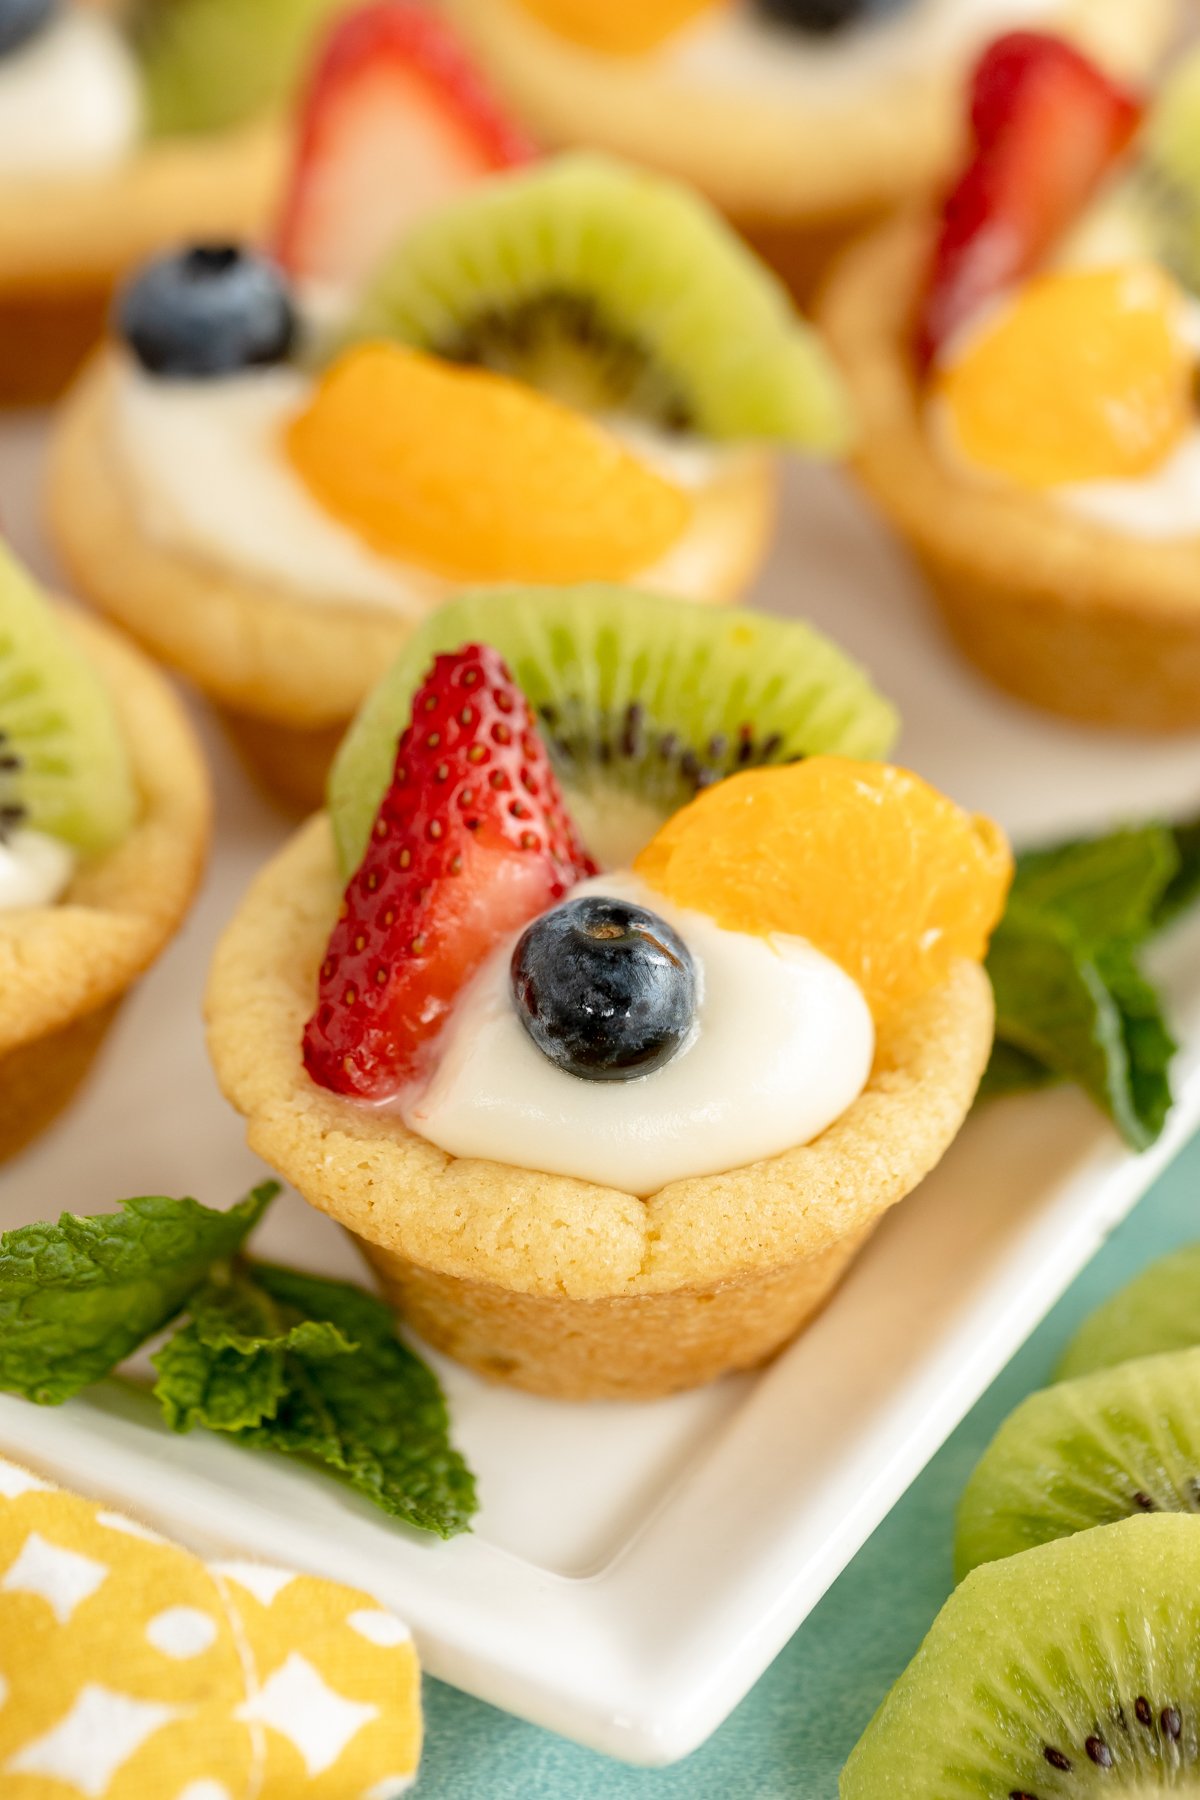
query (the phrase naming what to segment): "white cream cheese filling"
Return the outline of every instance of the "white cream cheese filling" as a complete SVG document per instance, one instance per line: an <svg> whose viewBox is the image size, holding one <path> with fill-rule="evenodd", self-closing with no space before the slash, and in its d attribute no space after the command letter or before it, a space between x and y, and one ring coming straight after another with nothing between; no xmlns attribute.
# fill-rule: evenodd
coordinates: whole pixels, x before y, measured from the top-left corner
<svg viewBox="0 0 1200 1800"><path fill-rule="evenodd" d="M129 356L122 356L114 383L112 421L116 453L121 460L143 534L156 545L283 589L296 598L376 606L416 618L463 584L375 552L353 531L324 510L289 462L283 439L287 425L313 395L313 377L294 365L281 365L210 380L164 380L148 374ZM688 491L698 492L731 460L746 453L693 441L682 444L645 425L606 421L642 460ZM712 544L685 531L676 546L641 578L668 591L703 594L710 568Z"/></svg>
<svg viewBox="0 0 1200 1800"><path fill-rule="evenodd" d="M0 60L0 179L96 173L125 159L140 136L142 117L140 77L132 54L113 23L91 9L67 9L44 30Z"/></svg>
<svg viewBox="0 0 1200 1800"><path fill-rule="evenodd" d="M64 842L46 834L26 828L19 828L6 836L0 836L0 912L51 906L59 899L71 880L76 864L75 854Z"/></svg>
<svg viewBox="0 0 1200 1800"><path fill-rule="evenodd" d="M510 995L509 964L519 932L498 948L459 999L439 1043L439 1061L428 1083L400 1102L405 1125L448 1152L579 1178L646 1197L673 1180L720 1173L812 1141L854 1102L869 1078L874 1052L874 1025L862 991L837 965L801 939L781 936L766 939L725 929L705 914L669 904L636 875L626 872L597 877L572 891L623 898L654 910L678 931L697 965L699 1000L694 1028L685 1045L665 1067L627 1082L592 1082L566 1073L548 1060L525 1033Z"/></svg>

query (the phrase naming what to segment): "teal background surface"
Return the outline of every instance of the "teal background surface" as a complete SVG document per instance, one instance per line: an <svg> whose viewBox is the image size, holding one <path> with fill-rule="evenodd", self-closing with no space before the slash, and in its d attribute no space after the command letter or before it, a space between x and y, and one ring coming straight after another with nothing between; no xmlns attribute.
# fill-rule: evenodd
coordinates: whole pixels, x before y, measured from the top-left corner
<svg viewBox="0 0 1200 1800"><path fill-rule="evenodd" d="M1007 1413L1029 1392L1047 1381L1067 1340L1088 1311L1156 1256L1200 1237L1200 1140L1198 1136L1143 1199L887 1518L724 1727L694 1755L667 1771L633 1770L516 1720L433 1681L427 1682L427 1747L418 1800L811 1800L835 1800L839 1768L889 1686L910 1658L951 1587L952 1521L959 1493L974 1463Z"/></svg>

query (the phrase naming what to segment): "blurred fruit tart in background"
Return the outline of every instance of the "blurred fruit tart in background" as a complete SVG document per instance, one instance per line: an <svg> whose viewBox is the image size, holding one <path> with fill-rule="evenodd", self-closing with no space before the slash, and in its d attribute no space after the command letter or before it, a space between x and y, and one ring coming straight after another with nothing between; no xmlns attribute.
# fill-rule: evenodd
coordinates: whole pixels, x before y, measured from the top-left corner
<svg viewBox="0 0 1200 1800"><path fill-rule="evenodd" d="M463 596L430 617L361 713L338 755L328 803L259 877L217 951L207 998L211 1056L226 1096L246 1116L251 1147L357 1238L389 1297L426 1339L487 1376L567 1398L656 1396L756 1364L779 1349L824 1302L879 1219L940 1159L968 1110L991 1045L993 1003L981 960L1009 884L1010 857L1000 832L879 757L890 747L896 718L859 669L807 626L627 590L591 586Z"/></svg>
<svg viewBox="0 0 1200 1800"><path fill-rule="evenodd" d="M1152 101L1118 87L1060 39L1020 32L995 43L980 62L970 99L974 150L940 217L894 223L850 253L824 296L821 317L853 392L861 422L856 472L918 557L952 633L970 658L998 684L1030 702L1081 720L1151 732L1200 728L1200 424L1196 413L1200 323L1200 59L1179 64Z"/></svg>
<svg viewBox="0 0 1200 1800"><path fill-rule="evenodd" d="M159 672L109 628L51 605L0 545L0 1160L25 1146L68 1101L85 1075L123 996L173 937L194 895L202 870L210 827L207 772L180 706Z"/></svg>
<svg viewBox="0 0 1200 1800"><path fill-rule="evenodd" d="M267 783L309 808L319 804L332 751L361 701L424 618L462 585L638 579L702 602L739 598L758 571L772 524L776 449L833 455L848 441L849 425L832 365L775 280L705 205L682 189L605 159L584 156L521 164L521 149L490 116L474 125L517 166L474 176L465 192L414 221L399 217L393 182L380 182L392 136L426 129L430 171L447 153L429 118L415 119L406 9L374 7L343 25L314 88L274 259L232 246L199 245L151 264L123 290L114 341L66 403L51 477L54 535L82 593L217 702Z"/></svg>
<svg viewBox="0 0 1200 1800"><path fill-rule="evenodd" d="M960 143L959 87L973 58L997 32L1034 23L1063 32L1124 79L1145 76L1168 45L1182 9L1176 0L868 0L446 0L446 11L503 95L547 146L604 148L691 182L717 203L804 292L835 246L864 224L946 179Z"/></svg>
<svg viewBox="0 0 1200 1800"><path fill-rule="evenodd" d="M241 240L267 231L287 180L291 109L321 34L347 9L343 0L12 0L0 4L0 402L40 401L55 395L101 330L115 281L151 254L188 238ZM414 0L385 0L360 12L394 16L410 45L409 109L422 121L415 144L393 129L385 180L396 205L426 205L444 194L447 177L503 165L515 144L450 28ZM500 121L493 133L463 130L440 101L450 91L474 119ZM435 167L422 154L431 128L443 149Z"/></svg>

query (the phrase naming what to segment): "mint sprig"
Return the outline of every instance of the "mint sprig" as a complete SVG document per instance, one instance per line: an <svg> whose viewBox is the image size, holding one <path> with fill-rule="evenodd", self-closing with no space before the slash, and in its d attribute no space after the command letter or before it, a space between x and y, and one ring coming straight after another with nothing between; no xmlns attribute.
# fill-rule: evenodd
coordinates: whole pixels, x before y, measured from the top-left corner
<svg viewBox="0 0 1200 1800"><path fill-rule="evenodd" d="M1026 853L1019 858L1009 902L987 958L997 1005L996 1044L980 1093L997 1096L1065 1079L1081 1086L1110 1117L1131 1147L1144 1150L1160 1136L1171 1106L1170 1069L1176 1047L1157 994L1141 967L1140 954L1147 941L1200 896L1200 824L1177 827L1153 824Z"/></svg>
<svg viewBox="0 0 1200 1800"><path fill-rule="evenodd" d="M398 1339L391 1310L359 1287L245 1259L239 1252L279 1188L268 1183L227 1213L213 1212L191 1200L151 1199L125 1202L121 1212L87 1219L66 1215L55 1225L29 1225L0 1238L0 1388L46 1405L60 1402L105 1376L170 1322L183 1321L155 1355L156 1394L170 1427L180 1432L202 1427L227 1434L240 1443L322 1463L392 1516L445 1538L465 1530L477 1506L473 1476L451 1442L446 1404L434 1373Z"/></svg>
<svg viewBox="0 0 1200 1800"><path fill-rule="evenodd" d="M0 1236L0 1388L45 1404L58 1404L103 1377L179 1314L214 1263L236 1254L280 1188L267 1182L226 1213L211 1210L190 1199L151 1197L126 1200L118 1213L88 1218L64 1213L57 1224L35 1223Z"/></svg>

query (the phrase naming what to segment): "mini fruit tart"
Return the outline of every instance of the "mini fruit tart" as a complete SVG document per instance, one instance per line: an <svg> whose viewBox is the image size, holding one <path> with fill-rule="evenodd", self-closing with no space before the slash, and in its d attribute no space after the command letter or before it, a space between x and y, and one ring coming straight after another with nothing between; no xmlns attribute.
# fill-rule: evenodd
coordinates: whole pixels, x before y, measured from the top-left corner
<svg viewBox="0 0 1200 1800"><path fill-rule="evenodd" d="M52 474L51 513L58 544L82 592L213 698L268 785L309 807L319 804L332 751L358 705L419 623L463 584L638 579L702 602L738 598L758 570L772 523L776 448L835 454L849 430L833 366L778 284L704 204L676 186L593 156L531 164L483 179L395 235L396 194L377 182L394 135L433 129L412 116L412 44L376 19L317 84L275 263L250 251L200 246L151 265L123 291L116 338L66 404Z"/></svg>
<svg viewBox="0 0 1200 1800"><path fill-rule="evenodd" d="M1064 32L1125 78L1146 74L1166 46L1182 9L1177 0L871 0L446 0L446 8L506 98L546 144L599 146L692 182L741 225L803 292L834 247L864 223L943 180L959 143L958 93L967 66L992 34L1036 22Z"/></svg>
<svg viewBox="0 0 1200 1800"><path fill-rule="evenodd" d="M1200 727L1200 429L1196 409L1200 322L1200 60L1183 63L1148 107L1054 37L1024 32L998 41L983 57L972 89L973 156L940 217L894 223L850 253L826 291L820 316L850 384L862 422L855 469L921 562L949 628L968 656L992 679L1024 700L1080 720L1149 732Z"/></svg>
<svg viewBox="0 0 1200 1800"><path fill-rule="evenodd" d="M0 1160L24 1146L64 1107L87 1072L124 995L175 934L198 886L207 846L210 808L207 773L182 710L160 674L114 632L73 612L54 610L0 547Z"/></svg>
<svg viewBox="0 0 1200 1800"><path fill-rule="evenodd" d="M115 281L123 271L181 234L241 234L262 228L282 176L283 145L281 129L258 118L215 117L203 132L200 117L176 119L159 94L157 27L148 12L171 18L172 59L180 65L199 28L188 22L205 10L215 32L218 18L271 11L295 25L304 0L273 0L272 6L244 7L241 0L152 0L143 17L141 37L119 8L74 0L0 0L0 402L45 401L59 390L101 330Z"/></svg>
<svg viewBox="0 0 1200 1800"><path fill-rule="evenodd" d="M488 1377L568 1399L658 1396L764 1360L822 1305L881 1216L937 1162L962 1123L990 1050L993 1002L981 959L1009 883L1010 855L998 831L877 757L890 743L896 720L862 673L807 627L751 614L722 615L638 592L589 588L459 598L428 623L367 705L338 755L327 814L313 819L258 879L218 950L207 998L210 1050L225 1094L248 1119L251 1146L358 1240L389 1296L426 1339Z"/></svg>

